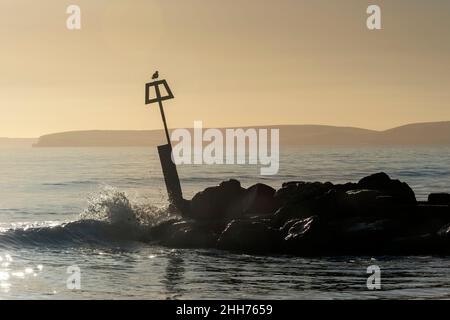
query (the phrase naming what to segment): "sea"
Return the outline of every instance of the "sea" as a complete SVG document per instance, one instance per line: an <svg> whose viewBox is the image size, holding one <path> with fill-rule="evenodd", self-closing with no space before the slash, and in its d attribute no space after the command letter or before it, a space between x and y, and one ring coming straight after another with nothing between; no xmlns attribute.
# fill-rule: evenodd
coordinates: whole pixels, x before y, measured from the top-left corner
<svg viewBox="0 0 450 320"><path fill-rule="evenodd" d="M354 299L450 299L450 256L327 256L310 258L282 255L251 255L217 250L195 249L177 249L156 245L146 240L151 226L171 218L167 208L166 193L156 148L152 147L120 148L56 148L2 147L0 151L0 299ZM178 169L185 198L190 198L197 192L231 178L239 179L244 187L260 182L279 188L286 181L329 181L338 183L358 180L370 174L382 171L409 184L419 200L425 200L430 192L450 192L450 146L340 147L316 147L287 147L280 150L280 169L277 175L261 177L259 165L180 165ZM368 287L370 265L379 267L381 288Z"/></svg>

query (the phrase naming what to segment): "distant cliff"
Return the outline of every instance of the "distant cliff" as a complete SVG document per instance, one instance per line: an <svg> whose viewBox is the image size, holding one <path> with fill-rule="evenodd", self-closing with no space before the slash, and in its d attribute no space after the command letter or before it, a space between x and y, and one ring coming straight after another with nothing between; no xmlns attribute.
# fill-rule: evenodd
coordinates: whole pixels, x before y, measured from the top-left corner
<svg viewBox="0 0 450 320"><path fill-rule="evenodd" d="M340 127L317 125L291 125L264 127L255 128L280 128L280 145L450 145L450 121L444 122L435 122L411 124L383 131L378 131L348 127ZM162 130L142 131L78 131L58 133L41 136L34 147L103 147L126 146L154 146L165 142L165 137Z"/></svg>
<svg viewBox="0 0 450 320"><path fill-rule="evenodd" d="M165 137L162 130L144 131L125 131L119 130L115 131L103 130L95 130L91 131L77 131L57 133L41 136L33 147L96 147L103 146L107 147L122 146L147 146L161 144Z"/></svg>

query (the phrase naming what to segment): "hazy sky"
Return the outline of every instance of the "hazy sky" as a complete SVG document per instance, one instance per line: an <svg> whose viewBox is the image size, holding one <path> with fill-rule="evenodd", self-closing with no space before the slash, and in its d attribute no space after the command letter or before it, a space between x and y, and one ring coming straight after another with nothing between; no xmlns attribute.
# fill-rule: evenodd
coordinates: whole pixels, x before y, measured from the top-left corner
<svg viewBox="0 0 450 320"><path fill-rule="evenodd" d="M19 137L33 137L52 132L91 129L156 129L162 126L157 106L144 106L144 85L156 69L170 83L176 99L165 103L169 127L193 127L193 120L203 120L205 126L211 127L277 124L322 124L382 129L412 122L450 120L450 0L421 1L411 0L370 1L358 0L152 0L0 0L0 136ZM382 31L369 31L366 27L366 9L369 4L379 4L382 9ZM82 30L69 32L66 27L66 7L71 4L80 5L82 12Z"/></svg>

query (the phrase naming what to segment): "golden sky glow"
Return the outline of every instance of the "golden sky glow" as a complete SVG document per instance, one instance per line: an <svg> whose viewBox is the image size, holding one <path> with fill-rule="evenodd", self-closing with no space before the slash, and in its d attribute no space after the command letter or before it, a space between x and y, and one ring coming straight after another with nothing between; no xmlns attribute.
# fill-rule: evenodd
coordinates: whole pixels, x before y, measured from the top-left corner
<svg viewBox="0 0 450 320"><path fill-rule="evenodd" d="M192 127L194 120L202 120L205 126L212 127L287 124L322 124L382 129L413 122L450 120L450 2L443 0L428 1L404 0L389 1L333 0L226 0L75 0L1 0L0 8L0 136L19 137L33 137L52 132L92 129L157 129L162 127L158 108L144 106L144 86L156 69L170 83L176 99L165 103L169 127ZM382 9L382 31L369 31L366 27L366 9L369 4L379 4ZM66 30L66 7L71 4L80 5L82 12L82 28L79 32Z"/></svg>

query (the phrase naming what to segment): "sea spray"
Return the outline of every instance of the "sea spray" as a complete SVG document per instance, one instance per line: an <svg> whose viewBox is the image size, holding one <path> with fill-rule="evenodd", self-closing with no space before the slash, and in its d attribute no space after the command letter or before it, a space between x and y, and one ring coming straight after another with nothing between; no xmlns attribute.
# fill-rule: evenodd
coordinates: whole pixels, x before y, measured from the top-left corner
<svg viewBox="0 0 450 320"><path fill-rule="evenodd" d="M52 221L37 223L29 223L8 228L2 228L0 235L0 247L21 247L26 246L51 247L65 245L86 246L84 245L119 246L131 241L147 242L152 240L152 228L166 221L177 218L176 213L170 210L168 206L159 207L146 203L136 203L128 198L127 193L108 186L89 196L87 208L81 213L79 219L74 221L59 223Z"/></svg>
<svg viewBox="0 0 450 320"><path fill-rule="evenodd" d="M169 206L158 207L147 203L135 203L131 201L126 193L110 186L105 186L100 191L89 196L88 201L88 206L80 215L80 220L92 220L109 222L111 224L125 224L135 226L145 226L150 227L173 218L177 213L170 209Z"/></svg>
<svg viewBox="0 0 450 320"><path fill-rule="evenodd" d="M112 224L122 223L131 224L138 224L137 218L130 202L125 193L118 190L112 187L106 187L98 193L92 194L88 199L88 207L81 213L80 218L83 220L92 220L109 222Z"/></svg>

